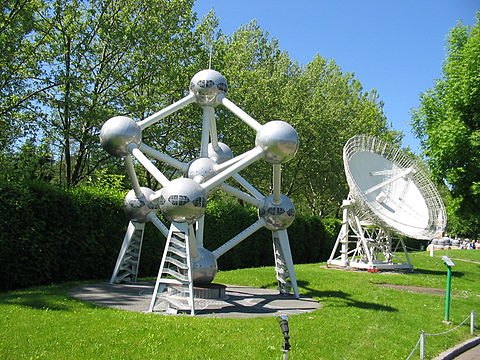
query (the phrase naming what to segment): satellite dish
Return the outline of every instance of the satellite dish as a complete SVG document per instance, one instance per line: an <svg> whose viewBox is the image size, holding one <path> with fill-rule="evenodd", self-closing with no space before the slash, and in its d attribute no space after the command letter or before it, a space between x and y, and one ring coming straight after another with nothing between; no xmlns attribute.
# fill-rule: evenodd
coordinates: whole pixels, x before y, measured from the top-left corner
<svg viewBox="0 0 480 360"><path fill-rule="evenodd" d="M367 217L376 224L381 225L403 235L417 239L430 240L444 230L446 223L446 215L442 198L424 170L417 162L408 157L406 153L373 136L357 135L348 140L344 147L343 156L345 171L351 195Z"/></svg>
<svg viewBox="0 0 480 360"><path fill-rule="evenodd" d="M400 264L393 262L395 255L391 248L391 234L395 233L421 240L429 240L441 234L446 227L446 213L442 198L419 162L415 161L403 151L373 136L357 135L347 141L343 150L343 158L346 177L350 189L349 200L343 202L344 223L329 261L329 264L367 268L412 268L406 249L401 238L399 242L404 250L408 264ZM358 249L348 250L348 236L353 231ZM339 244L343 244L340 257L335 259L334 256ZM375 226L378 231L371 231ZM379 253L384 254L380 258Z"/></svg>

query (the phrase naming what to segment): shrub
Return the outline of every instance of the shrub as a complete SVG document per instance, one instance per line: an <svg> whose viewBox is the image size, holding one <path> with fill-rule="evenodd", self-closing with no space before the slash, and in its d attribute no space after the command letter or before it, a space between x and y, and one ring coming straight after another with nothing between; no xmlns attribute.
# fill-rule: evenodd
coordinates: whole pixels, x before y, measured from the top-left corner
<svg viewBox="0 0 480 360"><path fill-rule="evenodd" d="M288 230L289 239L293 258L295 263L309 263L323 261L327 259L333 246L336 233L333 237L330 230L326 230L320 217L298 215ZM256 208L244 207L239 204L225 203L212 201L208 203L205 225L204 245L207 249L214 250L258 220ZM219 268L224 270L248 267L269 266L275 264L272 249L272 232L263 227L231 250L218 259Z"/></svg>
<svg viewBox="0 0 480 360"><path fill-rule="evenodd" d="M0 289L4 290L57 282L74 280L110 278L128 223L123 211L124 193L110 190L106 191L93 187L80 187L68 191L40 182L17 183L5 182L0 184L1 193L0 210L3 215L0 219L0 260L2 267L0 274ZM299 215L288 231L294 263L305 263L323 261L327 259L335 238L337 223L330 220L324 223L319 217ZM213 200L209 202L205 224L204 246L210 250L214 250L258 220L256 209L235 203L225 203ZM274 265L271 231L263 228L218 259L219 268L223 270ZM146 224L139 272L139 276L151 276L157 274L166 239L151 224Z"/></svg>
<svg viewBox="0 0 480 360"><path fill-rule="evenodd" d="M0 190L3 195L0 205L0 210L3 215L0 221L0 260L3 265L3 270L0 274L0 287L6 289L67 280L95 278L104 274L111 266L112 258L116 257L110 250L115 244L115 239L124 235L121 226L124 222L124 216L121 211L121 200L120 196L100 195L94 188L68 192L43 183L32 182L23 184L7 183L0 184Z"/></svg>

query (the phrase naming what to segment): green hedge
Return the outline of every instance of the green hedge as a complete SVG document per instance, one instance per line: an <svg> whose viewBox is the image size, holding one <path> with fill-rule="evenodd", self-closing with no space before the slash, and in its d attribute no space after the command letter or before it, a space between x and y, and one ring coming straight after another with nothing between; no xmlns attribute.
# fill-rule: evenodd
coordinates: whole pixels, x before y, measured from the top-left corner
<svg viewBox="0 0 480 360"><path fill-rule="evenodd" d="M295 263L307 263L323 261L327 259L334 244L336 234L326 229L319 217L298 215L288 231L292 255ZM207 214L205 224L205 235L204 245L207 249L214 250L256 221L258 217L255 209L242 207L243 206L216 202L209 202L207 209ZM272 238L272 233L268 229L262 228L244 241L218 259L219 268L223 270L250 267L274 265ZM339 227L339 221L336 226Z"/></svg>
<svg viewBox="0 0 480 360"><path fill-rule="evenodd" d="M0 213L0 261L2 268L0 275L0 289L4 290L63 281L90 279L106 279L110 277L128 222L123 211L123 194L99 190L92 187L78 188L71 191L66 191L47 184L31 182L26 184L0 183ZM339 222L330 220L324 223L318 217L298 216L288 231L293 257L295 263L317 262L326 260L333 245ZM256 210L235 204L227 204L211 201L208 206L205 228L204 244L207 249L213 250L257 220ZM272 265L273 259L271 232L263 228L220 258L218 262L221 270ZM156 275L166 239L151 224L147 224L145 233L139 276Z"/></svg>
<svg viewBox="0 0 480 360"><path fill-rule="evenodd" d="M97 193L84 191L66 192L48 185L37 183L21 184L7 183L0 185L1 196L0 207L0 260L2 264L0 275L0 285L2 289L7 289L61 281L94 278L107 273L115 256L110 249L117 247L117 238L122 236L122 229L118 226L125 221L120 209L121 199L110 196L101 196Z"/></svg>

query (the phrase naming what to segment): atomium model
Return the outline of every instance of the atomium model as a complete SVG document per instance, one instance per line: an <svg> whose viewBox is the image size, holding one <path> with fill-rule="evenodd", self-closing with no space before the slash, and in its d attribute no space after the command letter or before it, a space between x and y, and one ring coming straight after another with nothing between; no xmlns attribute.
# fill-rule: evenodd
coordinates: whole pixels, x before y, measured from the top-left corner
<svg viewBox="0 0 480 360"><path fill-rule="evenodd" d="M125 211L130 221L110 282L136 281L144 232L145 223L151 222L167 239L149 311L154 311L159 296L167 300L169 310L181 310L176 294L187 294L188 310L194 316L194 286L205 286L213 281L217 272L217 259L259 229L265 227L272 231L275 263L279 290L281 294L289 294L292 289L295 297L299 295L289 243L287 229L294 220L295 208L290 199L281 193L281 165L294 157L299 145L298 135L293 127L282 121L271 121L261 125L226 97L228 86L225 77L215 70L201 70L192 78L187 96L143 120L138 122L124 116L117 116L110 119L103 125L100 135L101 145L111 155L124 158L128 174L133 187L125 199ZM195 103L203 108L202 131L199 157L187 163L181 162L144 144L141 139L143 130L191 103ZM259 216L257 221L214 251L206 250L203 245L204 217L208 195L219 189L257 207ZM255 131L255 144L251 150L234 157L229 145L219 142L216 129L215 107L222 105ZM273 165L273 193L265 196L243 178L239 172L260 158ZM133 157L161 184L161 189L153 190L140 186L133 164ZM183 176L170 181L148 157L164 163L180 171ZM156 216L159 210L171 223L169 230ZM226 184L228 178L234 178L242 189Z"/></svg>
<svg viewBox="0 0 480 360"><path fill-rule="evenodd" d="M446 228L446 216L444 204L437 190L419 163L408 157L406 153L374 136L358 135L348 140L343 149L343 156L345 172L350 191L348 199L343 201L343 223L335 245L328 261L330 265L368 269L413 269L410 259L402 238L398 239L397 248L392 250L392 234L399 234L421 240L429 240L439 236ZM401 246L407 262L403 264L394 254ZM335 257L338 248L341 255ZM349 248L349 243L354 244L353 248Z"/></svg>

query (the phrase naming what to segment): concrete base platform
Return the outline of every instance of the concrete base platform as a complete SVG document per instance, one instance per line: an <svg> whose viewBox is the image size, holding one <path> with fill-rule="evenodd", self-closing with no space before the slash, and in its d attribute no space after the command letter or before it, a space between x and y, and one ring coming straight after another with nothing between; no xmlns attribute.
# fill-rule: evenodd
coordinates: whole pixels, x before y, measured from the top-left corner
<svg viewBox="0 0 480 360"><path fill-rule="evenodd" d="M313 311L321 307L318 302L310 298L302 297L297 299L292 295L280 295L277 290L273 290L233 285L226 285L225 297L220 299L195 299L195 308L196 316L201 316L225 318L243 318L299 314ZM70 296L102 306L131 311L144 312L148 310L153 292L154 284L144 282L128 284L113 284L103 283L83 285L70 290ZM166 309L166 302L159 295L155 309L155 313L163 314L162 310Z"/></svg>

